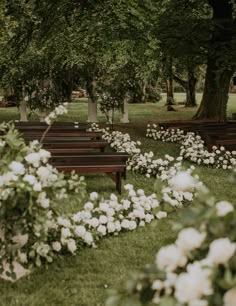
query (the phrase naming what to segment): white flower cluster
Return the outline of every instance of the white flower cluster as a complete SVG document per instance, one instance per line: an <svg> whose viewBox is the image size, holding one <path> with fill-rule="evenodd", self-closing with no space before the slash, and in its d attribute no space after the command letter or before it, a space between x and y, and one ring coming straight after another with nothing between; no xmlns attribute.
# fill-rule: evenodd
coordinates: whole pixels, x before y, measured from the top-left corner
<svg viewBox="0 0 236 306"><path fill-rule="evenodd" d="M172 164L175 159L169 155L165 154L165 159L154 159L154 155L152 151L144 153L142 153L139 147L142 143L139 141L135 141L131 140L130 134L124 134L118 131L110 132L108 128L106 129L100 129L96 123L93 123L90 130L95 131L100 131L104 132L103 139L109 142L112 148L119 152L125 152L131 155L130 156L127 166L127 170L132 170L132 171L141 173L146 175L146 177L157 176L161 176L162 172L166 172Z"/></svg>
<svg viewBox="0 0 236 306"><path fill-rule="evenodd" d="M199 165L205 165L215 167L215 168L230 169L236 165L236 151L231 151L233 152L227 151L222 145L219 149L215 146L212 147L212 152L207 151L204 146L204 142L198 134L197 136L193 133L187 133L183 141L181 146L180 155L185 159L187 159Z"/></svg>
<svg viewBox="0 0 236 306"><path fill-rule="evenodd" d="M160 140L164 142L170 142L179 143L185 138L185 134L183 130L177 129L164 129L162 126L159 130L158 127L156 124L148 124L147 127L146 133L146 137L151 138L152 138L155 140Z"/></svg>
<svg viewBox="0 0 236 306"><path fill-rule="evenodd" d="M168 172L172 174L167 181L169 186L162 188L163 200L164 202L169 203L172 207L181 208L184 204L188 204L192 202L196 191L201 187L203 183L199 179L198 175L192 176L192 173L195 168L193 166L185 171L181 171L180 165L176 164L176 168L172 167L171 171Z"/></svg>
<svg viewBox="0 0 236 306"><path fill-rule="evenodd" d="M207 299L204 298L213 294L213 286L212 279L215 267L219 265L226 265L235 253L236 249L236 244L231 242L228 238L219 238L214 240L210 243L208 252L205 258L192 262L192 252L200 248L206 238L207 234L203 232L202 233L193 228L184 228L179 234L175 243L161 248L157 254L156 259L157 268L161 271L166 272L166 278L164 281L158 279L153 282L152 287L156 292L153 301L154 303L159 304L160 300L160 294L161 290L164 290L165 294L173 294L178 302L189 306L196 305L201 305L208 306ZM231 288L231 293L226 292L224 300L231 299L232 290ZM181 272L176 271L181 267ZM224 304L232 306L235 304Z"/></svg>
<svg viewBox="0 0 236 306"><path fill-rule="evenodd" d="M152 138L156 140L160 140L164 142L173 142L181 144L180 154L183 158L191 161L200 165L205 165L217 168L228 169L232 169L236 164L236 151L227 151L222 145L219 149L215 146L212 147L212 153L205 149L204 142L199 135L195 135L195 133L189 132L185 134L183 130L177 129L165 129L161 128L159 131L156 124L152 125L148 125L147 130L146 136Z"/></svg>
<svg viewBox="0 0 236 306"><path fill-rule="evenodd" d="M166 154L164 159L160 158L156 159L153 159L154 155L152 151L148 153L138 154L133 156L133 158L129 161L129 165L127 166L127 170L130 170L137 171L146 175L146 177L155 176L159 176L163 174L161 173L168 171L172 162L174 161L174 158Z"/></svg>
<svg viewBox="0 0 236 306"><path fill-rule="evenodd" d="M73 223L73 228L72 232L74 232L75 236L82 238L86 244L94 245L94 241L98 240L101 237L111 234L117 234L123 230L133 230L140 226L145 226L146 223L150 223L155 218L160 219L165 217L168 215L163 211L161 211L161 206L154 193L152 195L146 196L143 190L139 189L135 191L133 185L127 183L124 187L127 192L127 197L123 199L119 200L115 194L111 194L109 199L100 198L96 192L91 193L90 196L89 201L85 203L83 210L76 213L70 218L70 222L67 222L68 226L64 223L64 230L67 234L62 237L63 238L71 237L73 235L68 233L68 227L70 231Z"/></svg>
<svg viewBox="0 0 236 306"><path fill-rule="evenodd" d="M60 115L66 114L68 112L67 107L68 103L66 102L58 106L44 119L47 124L50 125L51 125L56 118Z"/></svg>

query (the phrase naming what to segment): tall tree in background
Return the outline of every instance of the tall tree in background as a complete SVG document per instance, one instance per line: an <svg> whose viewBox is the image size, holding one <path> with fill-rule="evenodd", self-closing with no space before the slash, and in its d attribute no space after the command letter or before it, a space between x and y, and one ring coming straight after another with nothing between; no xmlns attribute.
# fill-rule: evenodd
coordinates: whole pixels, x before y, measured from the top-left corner
<svg viewBox="0 0 236 306"><path fill-rule="evenodd" d="M212 30L208 48L207 67L203 97L198 111L194 118L199 119L211 119L219 121L225 121L227 114L228 93L231 79L236 68L236 18L234 10L235 1L227 0L222 1L214 0L208 0L208 2L211 7L213 12L212 21Z"/></svg>
<svg viewBox="0 0 236 306"><path fill-rule="evenodd" d="M176 58L181 59L195 57L200 64L206 64L207 68L205 78L205 83L202 101L195 117L197 119L207 119L219 121L225 121L228 97L228 92L231 78L235 69L236 63L235 52L236 54L236 22L235 9L236 5L235 1L229 0L191 0L193 1L183 0L176 1L172 0L165 0L158 2L162 4L157 23L157 36L158 34L164 51Z"/></svg>

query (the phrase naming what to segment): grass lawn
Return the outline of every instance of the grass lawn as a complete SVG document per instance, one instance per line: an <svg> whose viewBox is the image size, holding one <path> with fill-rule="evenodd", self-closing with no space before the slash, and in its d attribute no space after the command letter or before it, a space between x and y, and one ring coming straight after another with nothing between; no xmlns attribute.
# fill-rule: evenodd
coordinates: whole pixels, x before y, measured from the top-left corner
<svg viewBox="0 0 236 306"><path fill-rule="evenodd" d="M159 247L171 241L175 235L166 219L158 221L154 221L149 225L133 232L121 234L120 236L107 238L100 242L97 249L87 248L82 250L79 256L68 256L60 258L49 266L35 269L30 276L14 284L0 282L0 305L9 306L83 306L104 306L107 292L110 288L122 286L131 272L143 267L147 262L152 262ZM166 112L162 103L158 104L129 105L131 123L126 125L116 124L115 128L131 134L133 138L141 140L143 151L153 151L156 156L162 156L167 153L173 156L178 156L179 146L175 144L167 144L145 138L146 124L150 122L157 122L161 120L184 118L191 118L197 109L188 109L178 106L176 112ZM197 172L218 200L228 200L234 202L236 197L236 188L228 179L230 172L221 170L198 167ZM103 175L97 176L91 175L86 178L88 192L97 191L105 196L114 191L114 183ZM85 122L87 114L87 104L82 101L70 104L68 115L60 120L73 120ZM155 182L154 178L148 179L141 175L136 175L128 173L127 182L134 184L135 188L143 188L147 194L153 192ZM16 108L1 108L0 113L0 121L18 119ZM230 95L229 112L236 112L236 95ZM79 208L66 203L60 210L65 211L75 211ZM181 210L177 213L170 215L167 220L181 220ZM184 98L180 93L176 98L180 101ZM99 113L99 120L104 122L105 118ZM115 121L118 122L118 116Z"/></svg>

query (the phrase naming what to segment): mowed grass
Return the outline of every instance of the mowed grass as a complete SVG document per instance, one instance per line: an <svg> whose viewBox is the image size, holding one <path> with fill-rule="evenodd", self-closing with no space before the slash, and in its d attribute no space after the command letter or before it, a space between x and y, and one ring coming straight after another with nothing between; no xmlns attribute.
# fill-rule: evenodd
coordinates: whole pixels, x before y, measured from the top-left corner
<svg viewBox="0 0 236 306"><path fill-rule="evenodd" d="M4 282L0 282L0 305L11 306L104 306L108 290L115 287L122 287L129 277L130 273L143 267L146 263L153 262L156 253L161 246L172 241L175 237L168 220L173 220L181 222L181 211L169 215L168 219L153 222L145 227L129 233L123 233L119 236L106 238L99 242L97 249L86 248L80 251L79 256L66 256L59 258L47 267L35 268L30 276L14 284ZM176 112L166 112L162 103L159 104L129 105L130 117L130 124L123 125L119 124L119 119L117 115L115 128L131 134L132 138L141 140L143 151L153 151L157 157L162 157L167 154L177 157L179 152L179 145L163 143L145 138L146 124L150 122L155 122L180 118L191 118L197 109L188 109L178 106ZM236 197L236 186L228 181L230 173L229 171L197 167L196 171L218 200L226 200L234 202ZM90 175L86 177L88 193L94 191L101 193L105 197L114 191L114 183L104 175ZM154 178L148 179L141 175L128 173L127 182L134 184L135 188L143 188L147 194L153 193L154 187L160 192L161 186ZM73 103L69 107L69 113L59 120L75 120L83 123L87 117L87 105L85 101ZM0 109L0 121L17 119L17 111L13 108L8 109ZM63 212L72 212L80 209L81 205L74 203L64 203L59 210ZM229 106L230 112L236 112L236 96L231 95ZM99 114L99 121L105 122L105 117ZM178 95L179 100L183 99L183 95ZM186 167L190 164L185 162Z"/></svg>

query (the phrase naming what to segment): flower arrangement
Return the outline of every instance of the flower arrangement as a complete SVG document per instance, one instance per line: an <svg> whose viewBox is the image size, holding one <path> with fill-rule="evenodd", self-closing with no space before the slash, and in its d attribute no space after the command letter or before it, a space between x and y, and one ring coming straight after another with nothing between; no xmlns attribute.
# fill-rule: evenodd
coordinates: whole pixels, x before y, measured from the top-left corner
<svg viewBox="0 0 236 306"><path fill-rule="evenodd" d="M236 211L234 205L226 201L217 202L204 185L198 187L198 195L196 203L183 211L183 217L180 224L174 224L172 229L179 231L175 240L172 244L160 248L156 256L155 265L149 265L140 273L135 275L133 279L129 281L129 285L125 294L118 291L113 291L107 301L106 306L113 305L111 306L133 305L145 305L149 303L153 305L206 306L214 305L235 306L236 282L236 238L235 225ZM195 179L187 173L181 173L172 179L173 187L177 189L181 188L187 190L195 184ZM180 176L185 176L185 180L180 180Z"/></svg>
<svg viewBox="0 0 236 306"><path fill-rule="evenodd" d="M181 144L180 155L185 159L198 164L199 165L205 165L211 167L225 169L232 169L236 164L236 151L227 151L222 145L219 149L215 146L212 147L212 153L205 149L204 141L202 139L199 135L195 135L195 133L189 132L185 134L183 130L177 129L165 129L161 128L159 131L156 124L146 126L147 130L146 137L152 138L155 140L159 140L165 142L172 142Z"/></svg>
<svg viewBox="0 0 236 306"><path fill-rule="evenodd" d="M27 147L12 124L0 124L0 130L4 133L0 138L0 213L1 217L0 228L0 265L1 277L8 279L12 279L17 278L25 274L32 265L40 265L44 262L51 262L54 256L51 241L52 237L51 233L57 226L54 221L57 214L57 207L76 192L82 200L85 194L85 185L82 179L73 173L68 181L64 175L48 164L50 153L41 148L37 141L32 142Z"/></svg>
<svg viewBox="0 0 236 306"><path fill-rule="evenodd" d="M51 112L50 112L48 116L44 119L47 124L50 125L52 124L55 119L56 121L56 118L60 115L66 114L68 111L67 109L68 103L66 102L58 106Z"/></svg>

